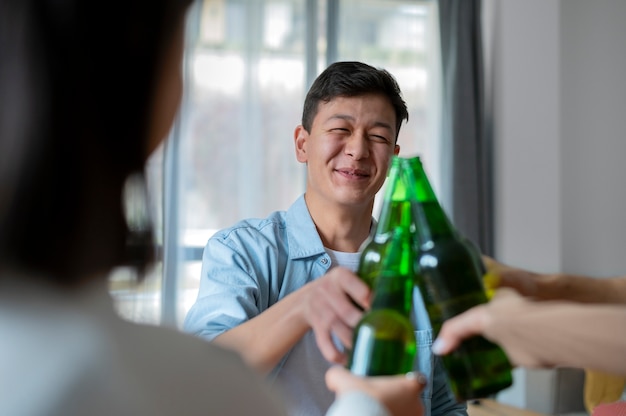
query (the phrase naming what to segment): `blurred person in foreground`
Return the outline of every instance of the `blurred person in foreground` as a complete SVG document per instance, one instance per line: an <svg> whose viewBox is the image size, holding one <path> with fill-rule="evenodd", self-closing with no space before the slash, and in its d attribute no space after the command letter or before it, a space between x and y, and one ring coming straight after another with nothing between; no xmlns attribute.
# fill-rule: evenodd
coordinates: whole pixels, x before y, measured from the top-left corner
<svg viewBox="0 0 626 416"><path fill-rule="evenodd" d="M117 317L107 286L107 277L113 268L126 265L142 270L150 265L152 248L150 223L128 225L122 210L124 183L142 184L145 160L168 133L180 102L184 20L189 0L129 0L121 2L96 2L73 0L0 0L0 340L0 415L108 415L285 414L282 403L236 355L174 330L130 323ZM328 384L339 396L329 414L422 414L422 406L417 398L424 384L421 376L405 377L357 378L339 367L327 373Z"/></svg>
<svg viewBox="0 0 626 416"><path fill-rule="evenodd" d="M463 339L480 334L501 345L514 364L526 367L545 367L564 366L591 369L612 374L626 376L626 277L601 278L564 274L542 274L508 266L484 256L489 276L493 277L492 285L499 288L490 302L473 308L445 322L433 346L435 354L446 354L454 350Z"/></svg>

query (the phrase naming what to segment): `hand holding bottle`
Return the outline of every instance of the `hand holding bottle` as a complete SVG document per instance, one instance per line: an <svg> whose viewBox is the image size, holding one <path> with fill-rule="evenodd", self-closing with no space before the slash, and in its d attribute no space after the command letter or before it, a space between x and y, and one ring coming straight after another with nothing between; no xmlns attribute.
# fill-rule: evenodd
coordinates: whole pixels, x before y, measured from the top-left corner
<svg viewBox="0 0 626 416"><path fill-rule="evenodd" d="M490 302L476 306L446 321L442 326L437 338L431 347L434 354L441 355L446 355L453 351L460 345L463 340L477 335L481 335L490 340L496 342L498 341L491 336L491 330L495 322L499 316L508 315L517 311L516 305L524 301L523 297L513 290L509 289L499 289Z"/></svg>
<svg viewBox="0 0 626 416"><path fill-rule="evenodd" d="M345 347L351 347L353 330L361 318L364 309L369 309L371 293L369 287L356 275L345 267L334 267L323 276L300 289L298 308L300 314L307 322L307 326L314 331L317 344L324 357L331 362L345 365L346 357L343 351L339 351L333 340L333 333Z"/></svg>
<svg viewBox="0 0 626 416"><path fill-rule="evenodd" d="M326 374L326 383L329 389L335 392L338 396L354 390L358 390L366 393L381 402L393 416L421 416L425 413L420 395L426 384L425 376L414 372L393 376L386 376L364 377L355 375L343 367L336 366L330 368Z"/></svg>

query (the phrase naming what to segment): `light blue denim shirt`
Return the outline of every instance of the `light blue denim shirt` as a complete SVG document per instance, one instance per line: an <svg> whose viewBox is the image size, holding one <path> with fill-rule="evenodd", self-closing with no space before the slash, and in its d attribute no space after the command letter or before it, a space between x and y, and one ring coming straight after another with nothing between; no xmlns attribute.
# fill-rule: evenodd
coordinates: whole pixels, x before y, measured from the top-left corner
<svg viewBox="0 0 626 416"><path fill-rule="evenodd" d="M200 286L197 300L186 317L184 325L185 331L209 340L261 313L284 297L325 274L331 266L331 260L326 252L310 215L303 195L286 211L274 212L264 219L248 219L215 234L208 242L204 250ZM269 376L286 398L291 415L322 416L334 400L334 394L326 389L324 374L331 364L324 359L316 345L314 333L310 330L280 362ZM465 404L457 403L448 387L445 374L438 359L431 352L432 332L421 298L416 290L414 314L418 352L415 369L426 375L429 382L422 396L427 416L467 416Z"/></svg>

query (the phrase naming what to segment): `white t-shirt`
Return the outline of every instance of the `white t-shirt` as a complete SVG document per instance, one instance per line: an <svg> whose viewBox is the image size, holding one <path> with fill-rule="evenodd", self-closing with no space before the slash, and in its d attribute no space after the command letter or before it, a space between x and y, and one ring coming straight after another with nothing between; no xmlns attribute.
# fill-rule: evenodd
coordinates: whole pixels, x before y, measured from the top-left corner
<svg viewBox="0 0 626 416"><path fill-rule="evenodd" d="M336 251L325 247L325 250L331 259L332 264L335 266L340 266L345 267L349 269L355 273L358 269L359 261L361 253L359 252L353 253Z"/></svg>

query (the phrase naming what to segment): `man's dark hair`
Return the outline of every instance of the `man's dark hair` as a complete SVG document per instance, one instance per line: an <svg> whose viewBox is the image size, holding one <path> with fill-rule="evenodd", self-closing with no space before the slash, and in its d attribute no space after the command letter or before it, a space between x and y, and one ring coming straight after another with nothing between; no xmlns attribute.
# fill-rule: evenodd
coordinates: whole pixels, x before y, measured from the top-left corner
<svg viewBox="0 0 626 416"><path fill-rule="evenodd" d="M408 110L397 81L388 71L371 66L364 63L351 61L349 62L337 62L332 64L317 77L309 90L305 99L302 118L302 125L309 133L314 118L318 110L318 105L321 101L326 103L337 97L353 97L368 94L380 94L386 96L390 101L395 111L396 117L396 140L403 120L408 120Z"/></svg>

